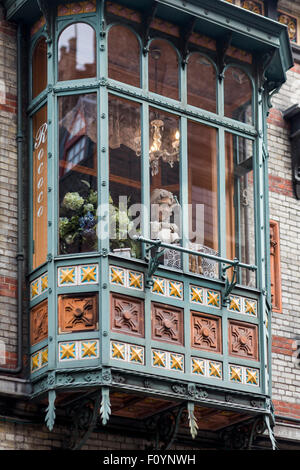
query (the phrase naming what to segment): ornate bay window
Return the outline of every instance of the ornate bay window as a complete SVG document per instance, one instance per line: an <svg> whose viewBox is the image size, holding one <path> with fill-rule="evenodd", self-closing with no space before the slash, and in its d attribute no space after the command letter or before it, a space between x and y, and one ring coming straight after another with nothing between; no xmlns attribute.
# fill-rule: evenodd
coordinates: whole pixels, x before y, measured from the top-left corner
<svg viewBox="0 0 300 470"><path fill-rule="evenodd" d="M193 438L198 430L220 430L236 422L262 417L268 425L271 417L269 363L270 296L268 256L267 163L265 124L269 94L284 82L286 69L292 65L288 40L284 26L222 2L190 1L126 2L94 1L56 3L48 9L43 1L35 12L37 24L30 24L29 15L25 17L31 29L31 88L29 109L31 136L31 227L33 243L30 247L30 343L33 398L48 401L46 418L49 428L53 427L56 408L76 403L87 406L82 397L88 392L95 411L100 405L103 425L111 416L142 420L172 410L181 413L186 408ZM42 11L46 22L37 19ZM17 21L19 12L17 6L14 13Z"/></svg>

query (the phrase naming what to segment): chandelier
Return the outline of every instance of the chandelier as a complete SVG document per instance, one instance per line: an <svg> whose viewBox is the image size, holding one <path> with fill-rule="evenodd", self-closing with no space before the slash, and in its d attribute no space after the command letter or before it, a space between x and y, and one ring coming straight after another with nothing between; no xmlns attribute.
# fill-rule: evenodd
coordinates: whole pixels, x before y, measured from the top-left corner
<svg viewBox="0 0 300 470"><path fill-rule="evenodd" d="M180 133L178 128L170 139L172 131L169 128L165 130L165 122L156 115L155 119L150 121L150 126L152 138L152 143L149 152L149 160L151 171L151 175L154 176L158 174L159 170L159 160L166 162L173 168L175 162L179 162L180 144ZM161 57L161 51L158 47L151 49L150 53L155 62L155 93L157 93L158 71L158 62ZM134 138L134 145L137 156L141 156L141 138L140 134Z"/></svg>
<svg viewBox="0 0 300 470"><path fill-rule="evenodd" d="M150 148L149 155L149 159L151 171L152 176L157 175L159 170L159 162L161 158L165 162L166 162L173 168L175 162L179 161L180 134L178 130L175 132L174 139L171 144L170 151L162 147L162 133L164 129L164 124L163 120L159 119L155 119L150 122L152 128L153 138L152 144Z"/></svg>
<svg viewBox="0 0 300 470"><path fill-rule="evenodd" d="M163 141L164 121L160 119L155 119L150 122L152 133L152 144L149 151L149 160L152 177L153 176L157 175L159 171L159 161L167 162L172 169L175 162L179 162L180 146L180 134L179 129L175 131L173 139L169 146L169 150L163 145ZM137 135L134 139L135 154L139 157L141 156L141 137Z"/></svg>

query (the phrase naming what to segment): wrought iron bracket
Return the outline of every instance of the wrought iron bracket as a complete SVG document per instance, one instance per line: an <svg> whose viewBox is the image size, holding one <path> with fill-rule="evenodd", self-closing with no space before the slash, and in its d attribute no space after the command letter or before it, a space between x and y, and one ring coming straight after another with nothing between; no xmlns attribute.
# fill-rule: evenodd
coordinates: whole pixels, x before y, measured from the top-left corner
<svg viewBox="0 0 300 470"><path fill-rule="evenodd" d="M51 6L48 5L52 2L50 2L46 0L37 0L37 3L39 8L45 19L46 23L45 30L47 37L47 42L52 44L53 38L52 23L51 18L52 20L52 11Z"/></svg>
<svg viewBox="0 0 300 470"><path fill-rule="evenodd" d="M231 44L232 38L232 32L229 32L217 41L217 53L218 73L219 73L218 77L221 82L224 78L224 71L226 64L226 59L225 61L227 51Z"/></svg>
<svg viewBox="0 0 300 470"><path fill-rule="evenodd" d="M233 265L225 266L223 263L221 270L222 270L221 274L221 278L225 281L225 286L223 291L222 300L222 305L226 307L228 305L229 301L229 297L232 291L236 285L237 283L237 275L239 263L239 261L236 257L234 260L234 264ZM228 279L228 275L227 270L231 268L233 268L231 280Z"/></svg>
<svg viewBox="0 0 300 470"><path fill-rule="evenodd" d="M150 288L153 286L153 282L152 277L155 272L157 269L160 263L160 258L163 254L165 250L165 249L160 247L161 243L162 242L158 241L155 244L151 245L146 245L145 249L146 253L145 259L148 261L148 270L145 283L146 287Z"/></svg>
<svg viewBox="0 0 300 470"><path fill-rule="evenodd" d="M184 69L187 63L187 57L189 53L188 47L191 35L192 35L196 23L196 19L195 17L191 17L191 18L187 23L182 29L181 36L181 46L182 60L181 64L183 69Z"/></svg>
<svg viewBox="0 0 300 470"><path fill-rule="evenodd" d="M76 403L72 403L67 410L67 415L69 416L71 423L69 427L69 433L64 443L64 448L70 450L80 450L86 442L95 428L101 404L101 398L103 401L103 394L98 390L97 392L89 396L79 399Z"/></svg>
<svg viewBox="0 0 300 470"><path fill-rule="evenodd" d="M149 9L145 11L142 24L143 26L142 34L143 48L143 54L145 55L149 52L150 32L151 24L155 17L157 11L158 5L158 1L154 0L153 1Z"/></svg>
<svg viewBox="0 0 300 470"><path fill-rule="evenodd" d="M234 425L227 428L221 431L219 436L223 446L227 450L251 450L253 445L254 439L259 435L263 433L267 428L265 418L264 416L260 416L251 420Z"/></svg>
<svg viewBox="0 0 300 470"><path fill-rule="evenodd" d="M185 404L176 407L171 410L166 411L150 418L144 423L148 432L153 433L155 437L153 445L146 450L169 450L173 443L176 437L181 419L183 413L186 408Z"/></svg>

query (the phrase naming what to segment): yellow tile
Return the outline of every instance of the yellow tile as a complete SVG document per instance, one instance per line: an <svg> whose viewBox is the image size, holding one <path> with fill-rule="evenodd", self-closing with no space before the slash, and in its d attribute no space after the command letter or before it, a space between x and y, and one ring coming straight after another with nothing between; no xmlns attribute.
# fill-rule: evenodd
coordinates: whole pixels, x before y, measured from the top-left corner
<svg viewBox="0 0 300 470"><path fill-rule="evenodd" d="M219 293L217 292L208 290L207 292L208 298L208 305L210 305L214 306L219 307Z"/></svg>
<svg viewBox="0 0 300 470"><path fill-rule="evenodd" d="M116 343L112 343L112 357L115 358L125 360L125 346L124 344Z"/></svg>
<svg viewBox="0 0 300 470"><path fill-rule="evenodd" d="M166 356L165 352L159 351L153 351L153 366L165 367L166 363L165 362Z"/></svg>
<svg viewBox="0 0 300 470"><path fill-rule="evenodd" d="M60 358L61 360L66 359L75 358L75 343L68 343L64 344L61 344L60 347L60 351L61 353Z"/></svg>
<svg viewBox="0 0 300 470"><path fill-rule="evenodd" d="M170 281L169 284L169 295L172 296L181 298L182 296L182 287L181 283L173 282L175 281Z"/></svg>
<svg viewBox="0 0 300 470"><path fill-rule="evenodd" d="M180 370L182 371L183 369L183 357L178 355L170 354L171 362L171 369Z"/></svg>
<svg viewBox="0 0 300 470"><path fill-rule="evenodd" d="M88 342L82 343L82 357L86 357L97 356L97 341L92 341L94 342Z"/></svg>
<svg viewBox="0 0 300 470"><path fill-rule="evenodd" d="M192 372L198 374L204 375L205 373L205 369L204 371L205 364L203 360L197 359L193 359L192 362L192 368L193 366Z"/></svg>

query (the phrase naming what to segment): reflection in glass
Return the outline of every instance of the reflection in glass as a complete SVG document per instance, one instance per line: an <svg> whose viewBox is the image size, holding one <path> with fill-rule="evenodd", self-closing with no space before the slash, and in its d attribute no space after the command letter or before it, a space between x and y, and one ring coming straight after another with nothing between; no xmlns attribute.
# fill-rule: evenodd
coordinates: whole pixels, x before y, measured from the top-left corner
<svg viewBox="0 0 300 470"><path fill-rule="evenodd" d="M81 95L72 95L59 98L59 217L59 250L61 254L93 251L97 250L96 216L98 199L97 192L97 111L96 93Z"/></svg>
<svg viewBox="0 0 300 470"><path fill-rule="evenodd" d="M135 34L128 28L120 25L116 25L109 30L108 41L108 74L109 78L138 87L140 86L140 48L138 40Z"/></svg>
<svg viewBox="0 0 300 470"><path fill-rule="evenodd" d="M164 96L178 100L179 99L178 80L179 73L178 64L178 57L175 50L166 40L156 39L151 42L149 53L149 89L150 91Z"/></svg>
<svg viewBox="0 0 300 470"><path fill-rule="evenodd" d="M187 91L188 93L187 98L188 104L216 113L216 74L215 69L211 62L203 55L199 53L193 53L189 59L187 69Z"/></svg>
<svg viewBox="0 0 300 470"><path fill-rule="evenodd" d="M152 108L151 107L149 128L150 132L149 140L150 178L150 189L151 217L150 234L152 239L159 239L165 243L177 245L181 243L181 229L180 208L179 204L180 198L180 172L179 165L180 143L180 122L177 116ZM161 262L169 267L181 268L181 257L178 251L166 249Z"/></svg>
<svg viewBox="0 0 300 470"><path fill-rule="evenodd" d="M124 256L139 258L141 255L141 248L140 243L133 240L133 235L140 235L141 201L141 138L140 105L130 101L111 95L109 97L109 177L110 207L110 246L113 253Z"/></svg>
<svg viewBox="0 0 300 470"><path fill-rule="evenodd" d="M188 165L189 217L190 224L189 231L190 249L214 255L218 255L218 208L217 159L216 145L217 139L217 133L216 129L192 121L188 121ZM218 277L217 266L216 262L205 258L201 258L197 256L190 256L190 271L213 278Z"/></svg>
<svg viewBox="0 0 300 470"><path fill-rule="evenodd" d="M47 113L47 106L43 106L38 112L34 114L32 121L33 133L33 192L32 196L33 224L33 239L34 245L32 266L33 270L46 261L47 253L47 227L48 223L47 218L47 195L48 191L47 184L47 150L48 136Z"/></svg>
<svg viewBox="0 0 300 470"><path fill-rule="evenodd" d="M32 97L33 99L41 93L47 86L47 45L45 37L41 37L38 41L36 45L33 53L32 62Z"/></svg>
<svg viewBox="0 0 300 470"><path fill-rule="evenodd" d="M58 80L72 80L77 79L92 78L96 76L96 35L94 29L86 23L76 23L67 27L60 35L58 43Z"/></svg>
<svg viewBox="0 0 300 470"><path fill-rule="evenodd" d="M237 258L242 262L248 264L255 265L256 258L255 253L255 217L254 194L253 157L253 142L247 139L232 134L226 133L226 208L227 226L226 235L227 257L231 259ZM239 282L245 285L254 287L256 285L255 272L252 272L247 269L241 269Z"/></svg>
<svg viewBox="0 0 300 470"><path fill-rule="evenodd" d="M252 124L252 84L247 74L239 68L235 67L230 67L225 71L224 86L224 112L225 116L248 124Z"/></svg>

